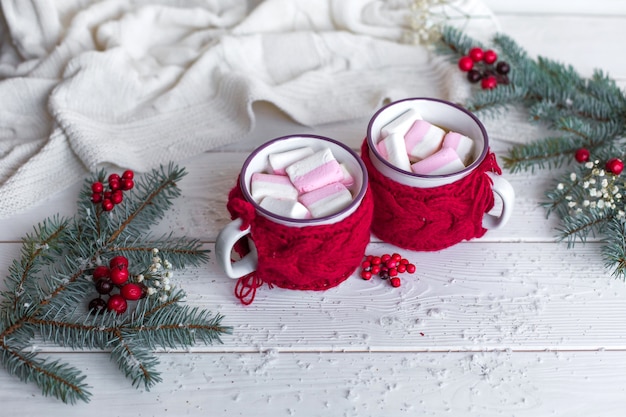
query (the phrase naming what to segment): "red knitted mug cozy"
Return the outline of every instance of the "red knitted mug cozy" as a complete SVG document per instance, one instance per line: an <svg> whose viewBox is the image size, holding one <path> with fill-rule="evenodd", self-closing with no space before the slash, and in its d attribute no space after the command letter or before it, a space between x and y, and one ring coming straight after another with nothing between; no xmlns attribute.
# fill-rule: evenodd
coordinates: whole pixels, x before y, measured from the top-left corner
<svg viewBox="0 0 626 417"><path fill-rule="evenodd" d="M483 162L467 176L451 184L430 188L421 188L404 185L390 179L379 172L372 164L369 154L369 148L366 139L361 147L361 157L367 168L370 186L375 197L374 215L371 230L379 238L402 248L419 251L435 251L443 249L463 241L483 236L487 230L482 225L483 216L494 207L494 198L492 187L493 182L485 172L489 171L500 175L501 171L494 154L489 152Z"/></svg>
<svg viewBox="0 0 626 417"><path fill-rule="evenodd" d="M233 219L242 218L241 230L251 227L249 238L253 241L258 253L258 265L255 271L239 279L235 288L235 294L243 304L250 304L254 299L257 289L265 283L283 288L298 290L325 290L338 285L350 276L362 262L366 247L370 240L370 226L373 214L373 199L371 190L368 188L359 207L353 213L337 223L297 228L279 224L257 213L253 205L244 198L238 185L229 192L227 207ZM235 247L235 251L242 256L248 252L246 241L242 240Z"/></svg>

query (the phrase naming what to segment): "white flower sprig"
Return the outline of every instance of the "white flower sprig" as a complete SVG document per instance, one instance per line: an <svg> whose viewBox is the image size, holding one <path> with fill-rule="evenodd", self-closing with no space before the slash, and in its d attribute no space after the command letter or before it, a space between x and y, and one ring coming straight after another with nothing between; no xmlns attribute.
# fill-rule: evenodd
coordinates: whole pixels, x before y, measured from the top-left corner
<svg viewBox="0 0 626 417"><path fill-rule="evenodd" d="M135 278L136 282L142 284L146 289L146 295L149 296L158 297L160 302L166 302L175 286L169 281L173 277L172 264L167 260L160 257L158 247L151 250L153 256L151 265L142 273L137 275Z"/></svg>

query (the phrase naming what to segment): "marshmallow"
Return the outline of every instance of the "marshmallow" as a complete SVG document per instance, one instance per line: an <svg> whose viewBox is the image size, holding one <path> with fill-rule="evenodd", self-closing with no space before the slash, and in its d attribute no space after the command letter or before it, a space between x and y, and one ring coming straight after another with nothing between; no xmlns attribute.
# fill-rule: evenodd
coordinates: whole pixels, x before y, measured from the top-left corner
<svg viewBox="0 0 626 417"><path fill-rule="evenodd" d="M377 144L377 149L382 157L393 165L403 170L407 171L411 171L411 164L406 149L404 136L398 133L392 133Z"/></svg>
<svg viewBox="0 0 626 417"><path fill-rule="evenodd" d="M454 149L457 153L464 164L468 165L472 162L473 156L472 152L474 143L472 139L459 133L450 131L445 136L443 140L442 147L449 147Z"/></svg>
<svg viewBox="0 0 626 417"><path fill-rule="evenodd" d="M312 191L334 182L343 181L344 175L338 161L334 157L330 149L326 148L311 155L292 164L286 168L286 172L293 184L300 193Z"/></svg>
<svg viewBox="0 0 626 417"><path fill-rule="evenodd" d="M280 199L268 196L262 199L259 206L277 215L295 219L306 219L311 217L309 210L304 205L297 201L293 200Z"/></svg>
<svg viewBox="0 0 626 417"><path fill-rule="evenodd" d="M298 196L298 192L287 176L259 173L253 173L251 179L251 193L254 200L258 202L264 198L269 196L277 198L297 200Z"/></svg>
<svg viewBox="0 0 626 417"><path fill-rule="evenodd" d="M343 178L340 182L345 186L349 188L355 184L355 180L353 176L352 176L344 163L340 163L340 166L342 170L343 176Z"/></svg>
<svg viewBox="0 0 626 417"><path fill-rule="evenodd" d="M445 134L444 130L424 120L417 120L411 127L405 136L405 142L407 151L410 157L411 156L418 159L423 159L433 154L440 149Z"/></svg>
<svg viewBox="0 0 626 417"><path fill-rule="evenodd" d="M272 173L279 175L286 175L285 168L295 162L311 155L314 153L313 149L309 147L303 147L283 152L271 154L268 157L270 166Z"/></svg>
<svg viewBox="0 0 626 417"><path fill-rule="evenodd" d="M450 148L440 148L442 149L428 157L413 164L411 168L414 173L424 175L445 175L460 171L465 168L465 166L454 149Z"/></svg>
<svg viewBox="0 0 626 417"><path fill-rule="evenodd" d="M313 191L301 195L299 199L302 204L307 207L313 217L321 217L333 214L341 210L350 204L352 200L352 196L349 190L343 184L336 182L317 189Z"/></svg>
<svg viewBox="0 0 626 417"><path fill-rule="evenodd" d="M408 131L416 120L422 119L421 115L416 109L410 108L394 119L390 122L385 125L381 128L380 134L382 138L386 137L393 133L397 133L403 135Z"/></svg>

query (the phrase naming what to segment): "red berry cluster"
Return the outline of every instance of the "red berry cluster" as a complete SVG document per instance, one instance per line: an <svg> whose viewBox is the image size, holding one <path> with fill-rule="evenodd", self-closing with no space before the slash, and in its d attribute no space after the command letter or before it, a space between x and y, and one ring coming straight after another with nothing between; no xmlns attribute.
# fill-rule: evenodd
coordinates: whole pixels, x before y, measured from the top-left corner
<svg viewBox="0 0 626 417"><path fill-rule="evenodd" d="M93 183L91 187L92 192L91 201L95 204L101 204L103 211L111 211L115 205L121 203L123 200L123 191L131 190L134 186L134 172L131 170L125 170L121 177L117 174L114 173L109 175L108 180L108 188L106 191L104 184L99 181Z"/></svg>
<svg viewBox="0 0 626 417"><path fill-rule="evenodd" d="M504 61L497 61L497 54L492 50L483 51L483 48L475 47L470 49L468 55L461 57L457 63L462 72L467 72L467 79L472 83L476 83L480 81L482 89L491 89L496 88L498 84L509 84L508 72L510 72L510 67L508 63Z"/></svg>
<svg viewBox="0 0 626 417"><path fill-rule="evenodd" d="M142 285L128 281L130 275L128 269L128 261L126 257L122 256L116 256L110 260L109 266L102 265L96 267L93 271L93 278L96 290L101 296L92 300L89 304L89 311L96 312L106 309L121 314L125 312L127 308L127 300L137 300L141 298L145 295L144 288ZM108 295L108 302L100 297ZM119 293L112 293L116 288L119 289Z"/></svg>
<svg viewBox="0 0 626 417"><path fill-rule="evenodd" d="M374 275L378 275L383 280L388 280L393 287L398 287L402 284L398 275L406 272L412 275L416 270L416 266L397 253L393 254L385 254L381 256L367 255L361 266L361 271L360 276L365 280L370 280Z"/></svg>
<svg viewBox="0 0 626 417"><path fill-rule="evenodd" d="M605 165L605 169L606 171L615 175L620 175L624 168L624 162L619 158L615 157L608 160ZM575 153L575 158L577 162L582 163L588 162L590 157L590 151L584 148L580 148Z"/></svg>

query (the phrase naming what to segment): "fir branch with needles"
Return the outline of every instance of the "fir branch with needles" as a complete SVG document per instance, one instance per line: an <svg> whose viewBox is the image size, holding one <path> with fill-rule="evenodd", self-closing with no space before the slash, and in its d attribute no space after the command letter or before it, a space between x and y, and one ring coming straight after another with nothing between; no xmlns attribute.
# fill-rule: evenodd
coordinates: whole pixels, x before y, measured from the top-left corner
<svg viewBox="0 0 626 417"><path fill-rule="evenodd" d="M33 232L23 238L20 257L11 264L0 295L0 360L6 371L24 381L37 384L44 395L54 396L67 403L89 400L91 396L85 375L69 364L42 358L32 348L33 339L39 336L44 342L81 350L107 350L123 374L131 380L133 386L149 389L161 380L154 350L162 348L174 349L199 344L221 343L221 336L231 332L231 328L222 325L223 316L183 304L187 294L171 282L174 270L199 266L208 260L208 252L198 240L176 237L170 234L154 238L148 230L159 221L180 194L177 184L187 173L171 163L137 179L126 196L112 208L97 204L93 185L107 181L106 171L101 170L86 180L79 197L77 214L72 218L51 217L36 225ZM128 309L92 308L89 299L100 300L102 296L95 292L94 283L96 267L121 257L127 261L130 278L119 286L120 294L128 282L140 289L144 296L128 297Z"/></svg>
<svg viewBox="0 0 626 417"><path fill-rule="evenodd" d="M605 72L596 69L589 78L582 77L573 67L544 57L533 58L511 38L497 33L489 46L510 65L509 83L490 90L475 89L465 106L480 117L501 117L507 109L516 108L527 112L529 123L541 123L549 130L549 136L536 139L529 143L513 146L503 158L504 167L513 172L570 167L570 172L555 180L554 189L546 191L547 201L543 203L548 216L553 214L559 217L558 238L567 241L570 248L577 242L584 242L591 236L603 241L602 254L606 266L615 276L626 280L626 204L624 200L626 183L621 174L626 153L624 147L626 140L626 95ZM457 29L446 27L436 49L455 63L473 47L486 47Z"/></svg>

